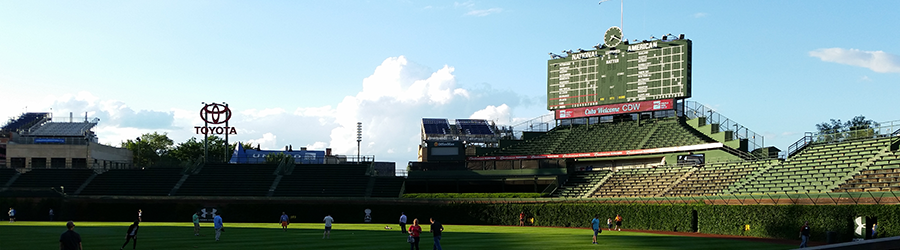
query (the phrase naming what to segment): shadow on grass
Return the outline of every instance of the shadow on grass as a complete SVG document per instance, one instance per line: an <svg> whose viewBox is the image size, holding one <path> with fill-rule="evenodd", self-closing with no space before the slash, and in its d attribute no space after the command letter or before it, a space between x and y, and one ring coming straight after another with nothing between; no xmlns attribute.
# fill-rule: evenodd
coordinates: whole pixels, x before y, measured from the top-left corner
<svg viewBox="0 0 900 250"><path fill-rule="evenodd" d="M283 249L408 249L410 245L406 241L407 235L397 230L342 230L337 224L329 239L322 239L323 229L290 228L286 233L279 228L257 228L229 227L226 223L226 231L221 234L221 241L215 242L213 229L208 227L201 229L201 236L193 236L193 227L165 226L142 226L139 232L137 249L231 249L254 250ZM730 249L790 249L790 246L724 239L704 238L622 232L604 232L599 237L599 245L592 245L590 230L548 230L543 228L507 229L500 227L486 227L458 226L458 230L490 230L494 232L465 232L453 231L455 226L445 226L446 230L440 243L448 249ZM65 227L49 226L5 226L0 226L3 249L57 249L59 235L65 231ZM123 222L122 226L87 226L74 228L83 238L85 249L118 249L124 243L127 226ZM433 245L432 235L426 232L421 236L420 249L431 249Z"/></svg>

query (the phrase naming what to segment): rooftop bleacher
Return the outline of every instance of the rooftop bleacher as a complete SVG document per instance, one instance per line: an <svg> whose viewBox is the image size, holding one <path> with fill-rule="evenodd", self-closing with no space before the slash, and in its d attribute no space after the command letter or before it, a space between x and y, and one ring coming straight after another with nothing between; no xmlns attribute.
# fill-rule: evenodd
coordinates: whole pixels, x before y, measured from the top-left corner
<svg viewBox="0 0 900 250"><path fill-rule="evenodd" d="M473 135L492 135L495 133L491 128L490 124L487 120L479 119L456 119L457 128L461 133Z"/></svg>
<svg viewBox="0 0 900 250"><path fill-rule="evenodd" d="M425 134L439 134L441 135L446 134L450 134L451 130L447 119L423 118L422 123L423 130Z"/></svg>
<svg viewBox="0 0 900 250"><path fill-rule="evenodd" d="M733 193L772 193L795 192L827 192L836 188L854 175L866 170L875 160L879 153L887 150L894 139L889 137L855 140L836 143L823 143L810 145L789 159L773 166L736 188Z"/></svg>
<svg viewBox="0 0 900 250"><path fill-rule="evenodd" d="M149 168L147 169L133 169L111 170L96 176L78 195L99 195L122 196L167 196L176 184L182 177L183 168Z"/></svg>
<svg viewBox="0 0 900 250"><path fill-rule="evenodd" d="M33 123L37 122L50 116L50 113L46 113L40 112L41 113L32 112L30 113L26 113L17 118L9 120L0 130L5 131L13 131L25 128L23 127L34 125Z"/></svg>
<svg viewBox="0 0 900 250"><path fill-rule="evenodd" d="M38 127L28 134L31 136L84 136L97 124L86 122L50 122L42 125Z"/></svg>
<svg viewBox="0 0 900 250"><path fill-rule="evenodd" d="M174 195L183 196L266 196L276 177L274 173L277 167L276 165L262 164L208 164L203 167L199 173L190 175Z"/></svg>

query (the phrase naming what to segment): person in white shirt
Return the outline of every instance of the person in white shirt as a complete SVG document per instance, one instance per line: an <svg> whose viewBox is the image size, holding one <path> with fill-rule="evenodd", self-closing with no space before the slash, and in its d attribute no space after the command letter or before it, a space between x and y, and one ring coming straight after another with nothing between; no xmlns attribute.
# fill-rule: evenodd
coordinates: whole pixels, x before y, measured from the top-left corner
<svg viewBox="0 0 900 250"><path fill-rule="evenodd" d="M333 220L329 213L323 220L325 223L325 230L323 234L323 239L327 239L330 238L330 234L332 226Z"/></svg>
<svg viewBox="0 0 900 250"><path fill-rule="evenodd" d="M401 212L401 216L399 220L399 225L403 234L407 234L408 233L406 229L407 215L406 217L405 213Z"/></svg>

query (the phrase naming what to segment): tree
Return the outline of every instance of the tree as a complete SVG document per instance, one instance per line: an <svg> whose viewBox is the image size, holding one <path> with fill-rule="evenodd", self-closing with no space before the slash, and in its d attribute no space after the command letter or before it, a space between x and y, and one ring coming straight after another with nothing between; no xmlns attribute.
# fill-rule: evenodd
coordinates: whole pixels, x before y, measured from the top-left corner
<svg viewBox="0 0 900 250"><path fill-rule="evenodd" d="M877 135L877 128L881 125L871 120L867 120L865 116L859 115L845 122L841 122L841 120L830 119L830 123L828 122L816 124L820 137L819 138L820 140L829 141L838 141L846 139L865 138L870 138Z"/></svg>
<svg viewBox="0 0 900 250"><path fill-rule="evenodd" d="M173 140L169 139L166 133L160 134L156 132L150 134L144 134L134 140L126 140L122 145L133 152L133 161L136 167L150 167L157 164L166 157L172 148Z"/></svg>
<svg viewBox="0 0 900 250"><path fill-rule="evenodd" d="M204 155L204 142L193 137L188 140L177 145L172 151L173 157L183 162L195 162L199 159L202 160ZM209 156L206 162L217 163L223 163L229 161L236 146L235 142L226 146L224 139L216 136L207 136L208 144L208 150Z"/></svg>

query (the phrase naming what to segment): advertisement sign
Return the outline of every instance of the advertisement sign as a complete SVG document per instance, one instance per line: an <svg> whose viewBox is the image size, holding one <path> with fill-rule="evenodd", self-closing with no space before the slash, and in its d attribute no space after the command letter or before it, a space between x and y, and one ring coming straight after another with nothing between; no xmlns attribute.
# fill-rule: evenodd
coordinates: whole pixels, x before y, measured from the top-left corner
<svg viewBox="0 0 900 250"><path fill-rule="evenodd" d="M573 108L556 110L555 115L556 119L565 119L598 116L642 112L674 109L674 99L666 99L662 100L658 100L607 105Z"/></svg>
<svg viewBox="0 0 900 250"><path fill-rule="evenodd" d="M212 134L237 134L236 127L228 127L228 122L231 118L232 112L228 106L226 105L215 103L206 104L200 111L200 117L205 122L205 126L195 126L195 133L207 135ZM210 127L210 124L214 125L223 124L226 126Z"/></svg>

